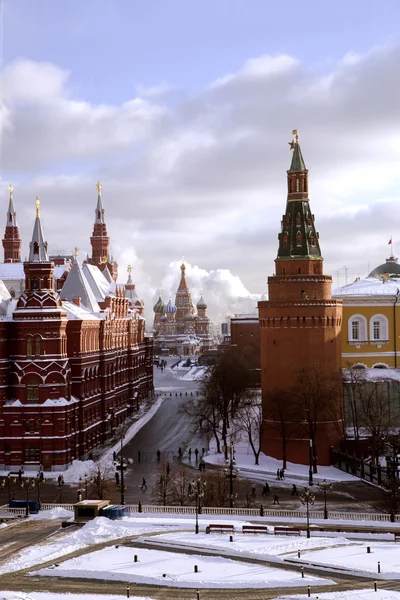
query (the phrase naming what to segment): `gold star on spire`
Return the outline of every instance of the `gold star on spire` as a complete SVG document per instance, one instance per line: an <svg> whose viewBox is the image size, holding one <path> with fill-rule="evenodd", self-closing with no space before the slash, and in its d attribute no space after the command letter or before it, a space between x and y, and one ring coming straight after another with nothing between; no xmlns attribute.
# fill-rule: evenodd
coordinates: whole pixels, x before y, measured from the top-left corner
<svg viewBox="0 0 400 600"><path fill-rule="evenodd" d="M98 190L98 195L101 195L102 185L99 180L96 184L97 192Z"/></svg>
<svg viewBox="0 0 400 600"><path fill-rule="evenodd" d="M74 249L73 255L75 259L77 258L79 250L76 246Z"/></svg>
<svg viewBox="0 0 400 600"><path fill-rule="evenodd" d="M128 273L131 273L132 271L132 266L130 265L128 265L127 269Z"/></svg>
<svg viewBox="0 0 400 600"><path fill-rule="evenodd" d="M13 192L14 190L12 184L10 184L8 189L9 189L10 200L11 200L13 196Z"/></svg>
<svg viewBox="0 0 400 600"><path fill-rule="evenodd" d="M40 202L39 197L36 197L36 202L35 200L36 208L36 218L40 218Z"/></svg>

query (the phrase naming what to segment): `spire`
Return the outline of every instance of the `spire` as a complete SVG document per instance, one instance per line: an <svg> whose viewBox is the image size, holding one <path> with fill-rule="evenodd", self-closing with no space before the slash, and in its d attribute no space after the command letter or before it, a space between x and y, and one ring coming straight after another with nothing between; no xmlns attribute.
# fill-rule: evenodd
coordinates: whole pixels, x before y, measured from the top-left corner
<svg viewBox="0 0 400 600"><path fill-rule="evenodd" d="M104 216L104 209L102 203L101 192L102 188L102 184L98 181L96 185L96 186L98 193L97 206L95 212L95 224L103 224L105 223Z"/></svg>
<svg viewBox="0 0 400 600"><path fill-rule="evenodd" d="M178 287L178 291L182 291L184 290L186 291L188 289L186 281L185 274L186 267L184 263L183 261L180 267L181 273L181 277L180 282Z"/></svg>
<svg viewBox="0 0 400 600"><path fill-rule="evenodd" d="M290 168L287 172L288 191L286 212L282 219L277 259L303 259L322 260L319 244L319 236L315 229L314 218L309 205L308 190L308 174L300 147L297 130L292 132L295 137L289 144L290 148L293 153ZM283 271L288 273L288 267L282 266Z"/></svg>
<svg viewBox="0 0 400 600"><path fill-rule="evenodd" d="M295 140L292 140L292 142L289 142L290 148L293 152L292 159L289 171L307 171L304 160L302 154L299 142L299 138L297 130L293 130L292 134L295 135Z"/></svg>
<svg viewBox="0 0 400 600"><path fill-rule="evenodd" d="M128 286L133 285L132 276L131 278L132 266L130 265L128 265L127 269L128 275L128 279L126 285L127 286ZM128 289L127 287L125 288Z"/></svg>
<svg viewBox="0 0 400 600"><path fill-rule="evenodd" d="M6 221L5 234L2 242L4 250L4 263L16 262L21 262L20 252L22 244L19 234L16 217L16 214L13 201L13 186L9 185L9 203Z"/></svg>
<svg viewBox="0 0 400 600"><path fill-rule="evenodd" d="M32 240L30 243L30 250L28 262L50 262L49 259L47 249L47 242L44 241L42 226L40 216L40 202L38 196L36 199L36 217L33 231Z"/></svg>

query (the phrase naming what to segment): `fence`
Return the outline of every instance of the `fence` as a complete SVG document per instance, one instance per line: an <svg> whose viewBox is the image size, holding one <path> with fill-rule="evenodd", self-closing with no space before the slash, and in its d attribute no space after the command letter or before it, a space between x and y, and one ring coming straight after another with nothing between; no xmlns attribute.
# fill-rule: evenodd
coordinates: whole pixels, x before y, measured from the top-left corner
<svg viewBox="0 0 400 600"><path fill-rule="evenodd" d="M390 481L394 476L400 481L399 467L392 468L378 464L377 466L365 461L362 457L358 459L355 455L351 456L347 453L331 449L331 464L343 471L345 471L361 479L367 480L380 486L384 483Z"/></svg>
<svg viewBox="0 0 400 600"><path fill-rule="evenodd" d="M25 516L26 512L26 508L18 508L10 507L7 505L4 505L0 506L0 519L2 515L6 516L7 512L9 514L13 514L17 516Z"/></svg>

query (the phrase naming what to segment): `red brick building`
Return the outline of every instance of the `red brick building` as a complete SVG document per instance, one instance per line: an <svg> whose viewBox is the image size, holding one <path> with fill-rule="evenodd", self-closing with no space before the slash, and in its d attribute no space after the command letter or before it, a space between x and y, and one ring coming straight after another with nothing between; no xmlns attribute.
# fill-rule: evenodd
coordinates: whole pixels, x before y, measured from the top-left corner
<svg viewBox="0 0 400 600"><path fill-rule="evenodd" d="M24 262L25 289L19 298L13 299L1 281L0 288L0 468L14 470L23 466L26 470L63 470L75 459L87 457L91 451L110 437L124 420L137 409L141 400L153 395L153 338L145 334L145 319L125 291L125 286L116 284L117 265L108 252L109 243L101 200L101 187L98 185L98 202L92 242L92 258L82 266L74 255L71 269L62 290L58 292L54 274L54 263L50 259L43 233L38 203L28 261ZM6 234L3 242L6 260L17 247L17 229L13 238ZM133 284L129 273L128 283Z"/></svg>
<svg viewBox="0 0 400 600"><path fill-rule="evenodd" d="M311 371L317 364L328 377L341 375L341 333L342 305L340 300L333 299L331 293L332 277L323 273L323 259L308 196L308 175L296 133L296 140L290 143L293 154L290 168L287 173L288 192L286 210L281 223L278 252L275 262L275 274L268 278L269 300L259 302L261 354L261 378L262 382L264 430L263 452L282 459L282 439L271 422L269 408L272 395L281 392L293 392L298 384L299 370ZM338 442L338 434L332 419L332 413L318 416L317 439L311 440L318 453L318 464L329 464L329 448ZM299 431L297 438L290 441L288 447L288 460L307 464L309 460L309 435L307 418L304 414L304 432ZM331 408L337 415L341 414L340 405L342 400L339 390Z"/></svg>
<svg viewBox="0 0 400 600"><path fill-rule="evenodd" d="M248 350L251 357L251 365L253 386L261 386L260 371L260 328L258 311L255 313L249 313L236 315L230 319L231 329L231 334L230 345L240 348Z"/></svg>

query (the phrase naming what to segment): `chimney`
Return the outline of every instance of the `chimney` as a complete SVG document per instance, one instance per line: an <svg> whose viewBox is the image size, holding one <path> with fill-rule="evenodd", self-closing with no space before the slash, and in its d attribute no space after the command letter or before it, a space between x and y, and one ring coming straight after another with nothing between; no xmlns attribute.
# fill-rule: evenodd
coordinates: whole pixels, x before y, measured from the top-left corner
<svg viewBox="0 0 400 600"><path fill-rule="evenodd" d="M75 298L73 298L72 302L79 307L81 306L81 298L79 297Z"/></svg>

